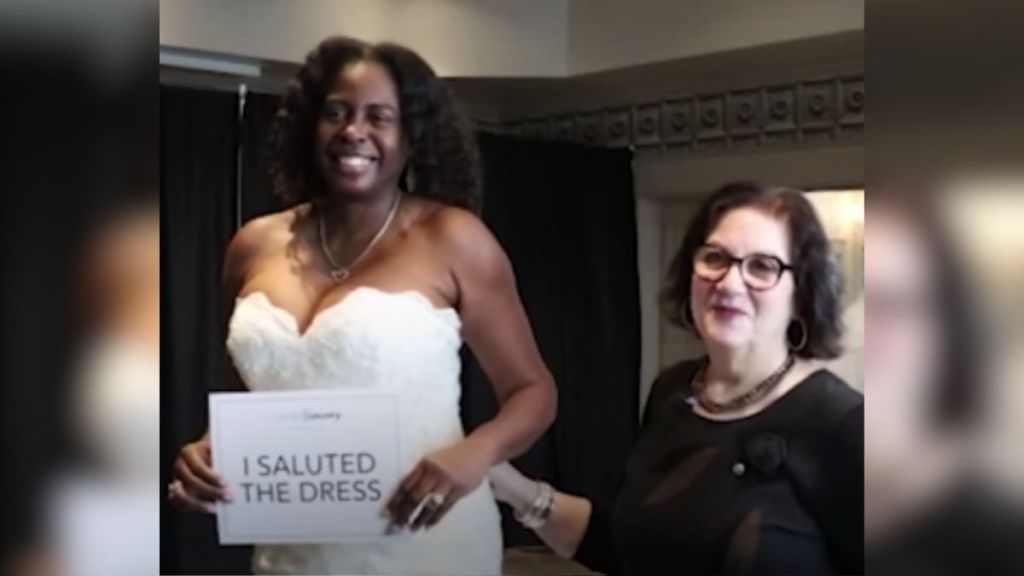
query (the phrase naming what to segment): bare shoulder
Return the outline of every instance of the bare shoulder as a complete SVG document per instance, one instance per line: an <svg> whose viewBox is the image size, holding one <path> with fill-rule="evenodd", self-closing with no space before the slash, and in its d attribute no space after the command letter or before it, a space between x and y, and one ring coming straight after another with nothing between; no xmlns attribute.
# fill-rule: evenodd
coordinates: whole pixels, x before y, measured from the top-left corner
<svg viewBox="0 0 1024 576"><path fill-rule="evenodd" d="M426 215L422 224L435 240L447 249L454 250L457 254L466 251L500 249L498 242L486 225L478 216L471 212L462 208L444 205L438 205Z"/></svg>
<svg viewBox="0 0 1024 576"><path fill-rule="evenodd" d="M437 247L442 250L453 267L457 269L483 271L492 270L496 267L501 268L507 265L507 256L495 236L478 216L467 210L457 207L442 205L433 210L424 220L422 224Z"/></svg>
<svg viewBox="0 0 1024 576"><path fill-rule="evenodd" d="M499 293L516 284L511 262L497 239L480 218L468 210L450 206L440 206L427 216L422 223L434 246L442 256L455 280L464 299L468 293Z"/></svg>
<svg viewBox="0 0 1024 576"><path fill-rule="evenodd" d="M225 279L240 279L254 260L282 242L286 242L293 222L302 210L308 209L305 204L280 211L253 218L240 227L228 244L224 262Z"/></svg>

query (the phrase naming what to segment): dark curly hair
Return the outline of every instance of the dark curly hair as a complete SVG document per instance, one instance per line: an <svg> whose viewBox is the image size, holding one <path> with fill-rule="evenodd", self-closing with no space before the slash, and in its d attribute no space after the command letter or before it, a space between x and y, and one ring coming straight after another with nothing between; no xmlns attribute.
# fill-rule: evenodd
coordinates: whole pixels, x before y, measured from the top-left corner
<svg viewBox="0 0 1024 576"><path fill-rule="evenodd" d="M399 103L402 133L409 150L409 161L399 182L407 193L480 212L480 179L476 144L448 88L422 58L410 49L392 43L372 44L346 37L328 37L308 54L304 64L289 83L271 125L269 147L270 174L274 192L288 203L301 202L323 195L325 188L314 159L313 134L328 90L341 68L359 61L370 61L380 64L387 70L396 86ZM410 170L414 186L409 185Z"/></svg>
<svg viewBox="0 0 1024 576"><path fill-rule="evenodd" d="M694 255L726 213L741 207L756 207L785 220L792 249L792 261L795 284L795 315L806 324L806 345L793 353L802 358L832 359L841 354L842 326L840 308L843 281L830 253L830 246L813 207L799 190L781 187L768 187L753 183L741 182L727 184L716 191L702 204L689 227L668 272L668 283L661 296L666 315L670 322L693 332L693 319L689 304Z"/></svg>

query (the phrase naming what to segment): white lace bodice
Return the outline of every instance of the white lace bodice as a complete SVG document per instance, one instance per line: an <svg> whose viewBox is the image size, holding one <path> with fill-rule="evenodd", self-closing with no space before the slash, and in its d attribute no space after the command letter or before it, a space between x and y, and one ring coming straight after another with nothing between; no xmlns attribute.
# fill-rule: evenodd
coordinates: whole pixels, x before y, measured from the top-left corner
<svg viewBox="0 0 1024 576"><path fill-rule="evenodd" d="M413 291L393 293L363 286L350 292L344 299L321 311L301 334L294 316L273 304L263 292L254 292L238 299L229 327L227 346L239 375L250 390L259 391L341 388L371 388L397 392L399 400L400 437L405 458L404 469L409 471L424 455L460 440L465 435L459 418L461 322L454 308L438 309L423 294ZM491 574L500 572L501 550L500 517L487 482L458 503L435 529L417 533L407 540L381 544L257 546L253 566L256 573L443 573Z"/></svg>

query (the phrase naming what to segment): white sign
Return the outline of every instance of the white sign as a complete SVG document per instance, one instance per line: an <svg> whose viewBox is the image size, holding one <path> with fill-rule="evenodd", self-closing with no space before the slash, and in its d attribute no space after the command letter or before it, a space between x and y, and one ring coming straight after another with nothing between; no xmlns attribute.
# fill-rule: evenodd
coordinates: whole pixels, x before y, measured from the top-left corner
<svg viewBox="0 0 1024 576"><path fill-rule="evenodd" d="M388 524L383 510L401 479L401 451L398 428L398 398L393 394L361 390L221 393L210 395L212 464L225 481L234 501L218 505L217 520L221 544L313 543L365 541L383 538Z"/></svg>

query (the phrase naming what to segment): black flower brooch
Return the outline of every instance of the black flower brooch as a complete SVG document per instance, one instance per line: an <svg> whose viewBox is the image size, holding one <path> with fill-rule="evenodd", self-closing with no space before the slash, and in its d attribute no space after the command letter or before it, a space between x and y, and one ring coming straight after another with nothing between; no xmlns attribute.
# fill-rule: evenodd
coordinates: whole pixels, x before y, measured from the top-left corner
<svg viewBox="0 0 1024 576"><path fill-rule="evenodd" d="M786 460L787 456L787 444L784 437L775 433L760 433L747 437L743 442L741 448L741 456L749 467L763 475L772 475L780 469Z"/></svg>

